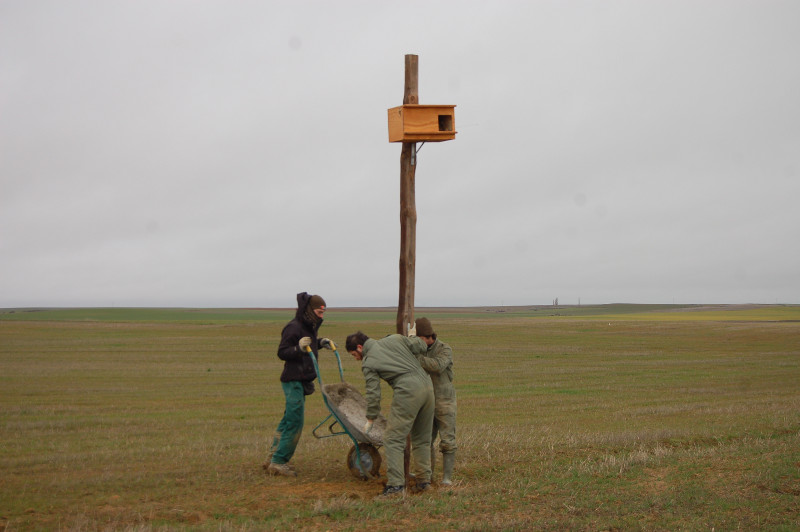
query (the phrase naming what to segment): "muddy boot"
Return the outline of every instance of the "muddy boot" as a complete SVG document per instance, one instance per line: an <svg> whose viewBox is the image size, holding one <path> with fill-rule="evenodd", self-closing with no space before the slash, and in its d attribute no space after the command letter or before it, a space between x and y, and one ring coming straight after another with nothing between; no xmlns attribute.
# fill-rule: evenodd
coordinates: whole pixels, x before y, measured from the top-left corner
<svg viewBox="0 0 800 532"><path fill-rule="evenodd" d="M430 482L420 482L413 487L412 490L413 493L421 493L430 490L431 488Z"/></svg>
<svg viewBox="0 0 800 532"><path fill-rule="evenodd" d="M265 462L262 466L263 469L269 472L270 472L269 466L273 463L269 461ZM294 465L290 463L287 463L283 465L285 465L292 471L296 471L296 470Z"/></svg>
<svg viewBox="0 0 800 532"><path fill-rule="evenodd" d="M455 456L455 452L443 454L443 476L441 484L447 486L452 485L452 476L454 465Z"/></svg>
<svg viewBox="0 0 800 532"><path fill-rule="evenodd" d="M405 491L405 486L389 486L387 485L379 496L384 497L389 497L400 496L404 495Z"/></svg>
<svg viewBox="0 0 800 532"><path fill-rule="evenodd" d="M279 476L286 476L293 477L297 476L296 472L292 470L288 464L277 464L273 462L269 464L267 470L270 475Z"/></svg>

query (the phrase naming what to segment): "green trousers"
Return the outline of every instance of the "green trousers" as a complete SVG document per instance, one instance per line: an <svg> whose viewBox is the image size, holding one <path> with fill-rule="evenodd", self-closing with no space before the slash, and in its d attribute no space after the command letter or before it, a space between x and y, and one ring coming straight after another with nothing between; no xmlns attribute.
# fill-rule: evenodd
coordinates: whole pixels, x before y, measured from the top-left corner
<svg viewBox="0 0 800 532"><path fill-rule="evenodd" d="M304 409L305 397L302 383L298 381L281 382L286 402L284 414L275 433L270 451L271 455L270 462L278 464L285 464L293 457L301 435L304 423Z"/></svg>
<svg viewBox="0 0 800 532"><path fill-rule="evenodd" d="M392 384L393 398L383 438L387 463L388 486L405 486L404 463L404 452L407 434L411 436L413 463L415 467L414 472L418 482L429 482L431 478L430 447L434 409L434 395L430 379L423 379L415 375L407 375L400 378Z"/></svg>

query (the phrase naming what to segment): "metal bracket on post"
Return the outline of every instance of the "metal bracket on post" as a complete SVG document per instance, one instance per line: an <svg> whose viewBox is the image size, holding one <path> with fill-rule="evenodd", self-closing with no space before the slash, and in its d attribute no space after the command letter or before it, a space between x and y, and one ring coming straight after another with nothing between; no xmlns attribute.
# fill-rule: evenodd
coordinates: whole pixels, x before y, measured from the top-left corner
<svg viewBox="0 0 800 532"><path fill-rule="evenodd" d="M411 163L409 163L413 166L415 166L416 160L416 156L417 152L421 150L425 143L426 142L422 142L418 149L416 143L414 143L414 148L411 157Z"/></svg>

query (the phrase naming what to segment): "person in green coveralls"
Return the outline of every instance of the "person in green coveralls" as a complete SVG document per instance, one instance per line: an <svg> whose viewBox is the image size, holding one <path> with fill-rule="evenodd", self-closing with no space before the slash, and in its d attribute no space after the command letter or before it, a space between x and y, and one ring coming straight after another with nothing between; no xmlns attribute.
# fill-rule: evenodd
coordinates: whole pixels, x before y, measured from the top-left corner
<svg viewBox="0 0 800 532"><path fill-rule="evenodd" d="M388 482L381 496L402 495L405 490L404 457L406 438L410 434L415 469L416 491L426 491L430 486L431 471L430 464L430 451L434 406L434 392L430 377L417 360L417 356L426 354L427 346L424 341L416 336L415 330L411 329L409 336L394 334L378 340L372 339L360 331L350 335L346 340L346 350L357 360L361 361L366 384L367 422L363 431L368 434L374 420L380 412L381 389L380 380L385 380L393 389L393 398L383 437L387 467Z"/></svg>
<svg viewBox="0 0 800 532"><path fill-rule="evenodd" d="M421 317L415 321L417 335L428 345L426 353L417 357L421 364L429 374L433 383L435 399L435 411L432 431L431 446L431 470L435 468L435 441L438 433L440 438L439 445L439 450L442 454L443 474L441 484L447 486L451 485L456 451L456 414L457 408L456 393L453 383L453 356L451 347L439 340L428 318Z"/></svg>

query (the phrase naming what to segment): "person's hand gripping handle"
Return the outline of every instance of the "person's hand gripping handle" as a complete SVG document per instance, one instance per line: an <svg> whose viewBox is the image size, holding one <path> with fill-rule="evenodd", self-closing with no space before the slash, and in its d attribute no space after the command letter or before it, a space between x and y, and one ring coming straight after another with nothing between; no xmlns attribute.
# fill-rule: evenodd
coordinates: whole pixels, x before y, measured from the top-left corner
<svg viewBox="0 0 800 532"><path fill-rule="evenodd" d="M311 342L311 338L309 337L302 337L299 341L298 345L301 351L304 352L310 352L312 351L310 346Z"/></svg>
<svg viewBox="0 0 800 532"><path fill-rule="evenodd" d="M336 350L336 347L333 341L327 338L322 338L320 341L320 346L323 348L331 350Z"/></svg>

